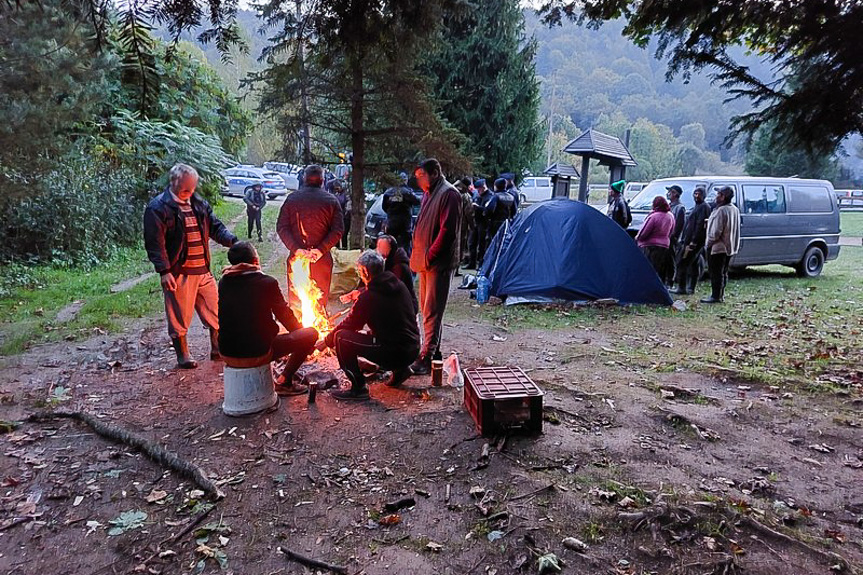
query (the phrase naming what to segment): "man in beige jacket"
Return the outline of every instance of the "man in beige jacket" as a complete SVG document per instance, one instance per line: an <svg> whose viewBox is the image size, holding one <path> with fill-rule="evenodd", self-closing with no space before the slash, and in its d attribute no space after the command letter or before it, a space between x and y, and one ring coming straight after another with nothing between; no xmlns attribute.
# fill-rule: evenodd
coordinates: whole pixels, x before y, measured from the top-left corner
<svg viewBox="0 0 863 575"><path fill-rule="evenodd" d="M712 289L712 296L701 299L701 303L722 303L724 299L724 292L727 281L730 259L739 251L740 243L740 214L738 209L733 203L734 190L727 186L718 190L716 198L716 208L711 212L707 225L707 239L706 246Z"/></svg>

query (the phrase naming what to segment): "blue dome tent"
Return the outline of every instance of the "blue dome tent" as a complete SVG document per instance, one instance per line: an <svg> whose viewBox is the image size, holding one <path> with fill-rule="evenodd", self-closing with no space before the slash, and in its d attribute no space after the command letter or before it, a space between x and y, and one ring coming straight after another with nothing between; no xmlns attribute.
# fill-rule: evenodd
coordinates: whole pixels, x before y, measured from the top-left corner
<svg viewBox="0 0 863 575"><path fill-rule="evenodd" d="M519 213L509 227L502 227L487 248L481 271L490 281L490 294L498 297L545 298L568 300L589 300L611 298L625 304L653 304L672 305L672 299L651 265L625 230L594 208L580 202L560 198L540 202Z"/></svg>

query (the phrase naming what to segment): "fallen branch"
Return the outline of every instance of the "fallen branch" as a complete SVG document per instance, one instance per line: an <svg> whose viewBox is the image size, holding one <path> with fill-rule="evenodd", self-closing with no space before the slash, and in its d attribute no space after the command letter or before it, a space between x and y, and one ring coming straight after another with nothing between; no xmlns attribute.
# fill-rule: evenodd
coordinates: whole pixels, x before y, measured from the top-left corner
<svg viewBox="0 0 863 575"><path fill-rule="evenodd" d="M735 513L730 519L733 521L738 521L751 529L764 535L802 549L821 558L826 561L833 564L837 563L845 570L854 573L846 559L837 553L824 551L816 548L801 540L777 531L758 521L748 516Z"/></svg>
<svg viewBox="0 0 863 575"><path fill-rule="evenodd" d="M508 501L516 501L534 496L545 491L555 488L555 484L551 483L543 487L528 493L517 496L509 499Z"/></svg>
<svg viewBox="0 0 863 575"><path fill-rule="evenodd" d="M140 450L153 460L167 467L182 476L194 481L196 485L216 499L224 499L225 495L213 481L209 479L204 471L197 465L187 461L149 440L131 433L114 425L100 421L90 413L77 412L48 412L32 414L25 420L29 422L42 422L57 419L73 419L87 424L94 432L103 437L111 440Z"/></svg>
<svg viewBox="0 0 863 575"><path fill-rule="evenodd" d="M311 558L302 555L294 552L286 548L280 546L276 549L283 554L289 559L309 567L325 569L335 573L344 574L348 573L346 567L330 564L326 562Z"/></svg>

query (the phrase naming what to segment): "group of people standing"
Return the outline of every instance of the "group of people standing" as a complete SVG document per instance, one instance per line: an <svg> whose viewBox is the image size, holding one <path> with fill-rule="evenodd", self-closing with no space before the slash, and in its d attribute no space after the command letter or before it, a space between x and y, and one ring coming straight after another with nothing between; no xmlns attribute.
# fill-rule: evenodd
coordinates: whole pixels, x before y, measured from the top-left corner
<svg viewBox="0 0 863 575"><path fill-rule="evenodd" d="M500 177L495 180L492 189L487 187L486 179L480 177L471 182L471 178L465 177L457 181L455 186L461 196L464 218L460 247L460 263L469 269L476 269L481 266L488 245L503 225L514 218L518 210L520 201L519 192L512 178Z"/></svg>
<svg viewBox="0 0 863 575"><path fill-rule="evenodd" d="M439 162L430 158L418 166L413 173L423 194L419 215L412 234L408 201L406 221L399 221L396 207L389 235L378 240L376 249L363 252L356 267L363 284L353 298L351 313L328 334L318 334L313 328L303 327L293 314L275 279L262 272L256 248L249 242L239 241L213 213L208 203L195 193L199 176L193 167L179 163L172 168L168 187L148 204L144 217L145 248L161 280L169 332L180 368L193 368L197 365L189 353L186 335L195 310L211 334L211 360L223 357L237 367L286 358L286 368L276 388L282 396L305 392L291 377L314 349L332 347L352 387L332 393L337 399L362 400L369 397L364 376L356 359L361 356L393 372L387 384L397 387L412 375L430 374L432 360L441 358L440 348L444 314L452 278L459 265L461 229L464 215L461 193L446 180ZM338 189L325 190L323 169L313 164L304 170L301 188L287 197L280 210L276 231L289 252L288 263L299 257L310 260L310 275L321 291L321 304L325 310L328 301L333 262L330 251L345 236L346 211ZM227 247L229 263L217 288L211 272L210 238ZM253 187L246 195L250 239L256 223L260 241L260 212L266 202ZM413 272L419 277L419 294L413 293ZM409 259L399 240L413 246ZM281 334L276 319L288 332ZM390 198L392 204L402 203L402 199ZM293 295L288 273L289 298Z"/></svg>
<svg viewBox="0 0 863 575"><path fill-rule="evenodd" d="M707 193L704 187L696 187L693 192L694 205L688 211L680 200L684 190L677 184L666 187L666 196L656 196L652 203L652 209L635 237L635 241L671 293L688 295L694 293L701 271L700 257L703 252L708 264L712 291L710 296L701 299L701 303L721 303L724 299L730 259L738 252L740 243L740 214L733 202L734 190L728 186L718 189L713 207L705 201ZM623 180L611 185L608 210L609 217L626 229L632 220L628 205L622 196Z"/></svg>

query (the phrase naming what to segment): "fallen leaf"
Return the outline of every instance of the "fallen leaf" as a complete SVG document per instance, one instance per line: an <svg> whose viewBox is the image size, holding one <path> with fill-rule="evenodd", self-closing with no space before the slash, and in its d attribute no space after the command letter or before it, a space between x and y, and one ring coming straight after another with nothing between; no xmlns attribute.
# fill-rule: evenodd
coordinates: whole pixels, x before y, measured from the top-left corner
<svg viewBox="0 0 863 575"><path fill-rule="evenodd" d="M145 500L149 503L153 503L162 500L166 498L168 494L166 491L157 490L153 490L146 496Z"/></svg>

